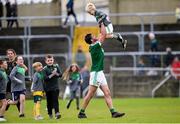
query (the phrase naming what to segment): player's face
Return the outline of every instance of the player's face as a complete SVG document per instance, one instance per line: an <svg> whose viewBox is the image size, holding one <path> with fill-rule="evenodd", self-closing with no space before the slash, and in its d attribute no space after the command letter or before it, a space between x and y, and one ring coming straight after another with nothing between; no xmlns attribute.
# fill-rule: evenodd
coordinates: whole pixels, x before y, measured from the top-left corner
<svg viewBox="0 0 180 124"><path fill-rule="evenodd" d="M15 54L11 51L7 51L7 57L11 60L13 60L15 58Z"/></svg>
<svg viewBox="0 0 180 124"><path fill-rule="evenodd" d="M23 57L19 56L17 59L17 64L19 65L23 65L24 64L24 60Z"/></svg>
<svg viewBox="0 0 180 124"><path fill-rule="evenodd" d="M46 58L46 64L50 66L54 64L54 58Z"/></svg>
<svg viewBox="0 0 180 124"><path fill-rule="evenodd" d="M74 72L76 71L76 66L74 64L71 68L73 73Z"/></svg>

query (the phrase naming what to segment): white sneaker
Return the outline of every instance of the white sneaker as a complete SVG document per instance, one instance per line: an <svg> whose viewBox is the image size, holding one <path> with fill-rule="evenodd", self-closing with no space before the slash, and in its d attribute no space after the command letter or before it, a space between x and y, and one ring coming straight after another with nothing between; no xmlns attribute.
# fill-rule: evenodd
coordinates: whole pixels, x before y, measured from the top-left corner
<svg viewBox="0 0 180 124"><path fill-rule="evenodd" d="M44 118L40 115L36 117L35 116L35 120L43 120Z"/></svg>
<svg viewBox="0 0 180 124"><path fill-rule="evenodd" d="M5 118L0 118L0 122L4 122L7 121Z"/></svg>

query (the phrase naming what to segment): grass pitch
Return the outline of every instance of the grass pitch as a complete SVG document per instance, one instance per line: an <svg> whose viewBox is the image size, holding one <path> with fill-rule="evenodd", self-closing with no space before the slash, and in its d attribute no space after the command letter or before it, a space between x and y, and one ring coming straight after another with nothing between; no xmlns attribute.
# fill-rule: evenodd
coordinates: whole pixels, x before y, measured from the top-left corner
<svg viewBox="0 0 180 124"><path fill-rule="evenodd" d="M113 100L115 108L119 111L121 112L125 112L127 114L122 118L116 118L114 119L112 118L104 100L105 99L93 99L90 103L86 111L86 113L88 117L87 119L79 119L77 118L78 110L76 110L75 102L74 100L69 110L66 109L66 105L67 101L60 100L60 111L62 115L62 118L58 120L48 118L46 108L46 101L44 100L42 101L41 112L45 119L40 121L35 121L33 118L32 112L33 106L33 101L31 100L27 100L26 103L25 118L19 118L17 109L15 106L11 106L8 111L5 115L7 120L9 120L5 123L180 123L180 99L178 98L157 98L153 99L149 98L140 98L136 99L132 98L133 99L115 99Z"/></svg>

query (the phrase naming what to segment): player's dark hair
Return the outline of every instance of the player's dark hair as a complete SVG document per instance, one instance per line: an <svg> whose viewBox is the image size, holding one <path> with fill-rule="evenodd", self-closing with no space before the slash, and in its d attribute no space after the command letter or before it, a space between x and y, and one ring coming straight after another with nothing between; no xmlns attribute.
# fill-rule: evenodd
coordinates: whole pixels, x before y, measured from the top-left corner
<svg viewBox="0 0 180 124"><path fill-rule="evenodd" d="M92 44L92 34L88 34L84 37L86 38L84 39L87 44Z"/></svg>

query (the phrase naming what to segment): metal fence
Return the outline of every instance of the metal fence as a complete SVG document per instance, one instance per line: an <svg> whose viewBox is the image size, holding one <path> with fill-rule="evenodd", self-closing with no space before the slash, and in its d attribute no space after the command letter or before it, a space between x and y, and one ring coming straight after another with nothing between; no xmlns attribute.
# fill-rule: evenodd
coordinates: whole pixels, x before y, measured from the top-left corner
<svg viewBox="0 0 180 124"><path fill-rule="evenodd" d="M163 85L172 77L177 80L178 80L180 79L176 78L176 77L180 76L180 74L174 74L174 71L173 73L172 68L166 68L150 67L141 68L125 67L111 67L110 70L110 87L113 92L114 85L113 87L114 83L113 78L113 74L116 73L116 74L122 72L131 72L136 71L134 72L143 71L145 73L145 72L150 71L154 71L162 73L163 72L169 72L169 74L165 76L163 74L162 78L163 76L162 80L160 79L159 78L159 82L157 82L155 86L151 89L151 96L154 97L155 97L156 91ZM180 81L179 82L179 98L180 96ZM176 69L173 70L180 71L180 68L178 68ZM129 77L131 77L130 74ZM145 75L147 74L143 74ZM156 76L155 74L154 76Z"/></svg>

